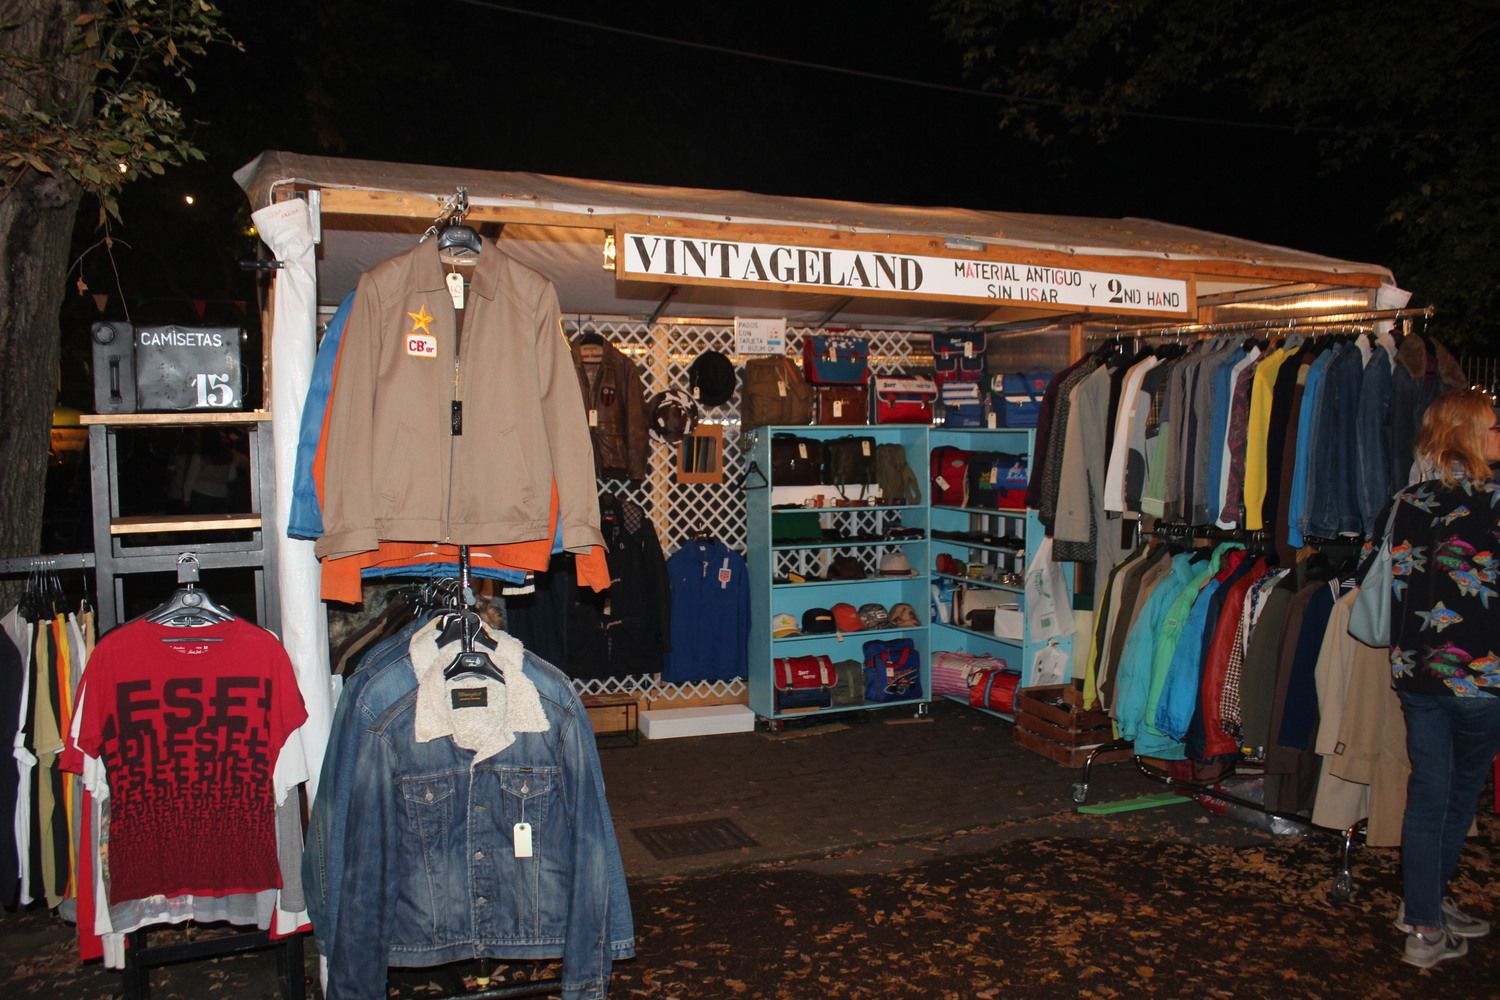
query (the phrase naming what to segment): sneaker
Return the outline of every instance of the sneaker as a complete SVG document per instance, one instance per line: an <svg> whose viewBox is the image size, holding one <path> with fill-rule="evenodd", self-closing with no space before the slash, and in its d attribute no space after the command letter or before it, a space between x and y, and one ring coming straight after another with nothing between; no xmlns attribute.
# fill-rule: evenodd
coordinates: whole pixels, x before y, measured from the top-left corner
<svg viewBox="0 0 1500 1000"><path fill-rule="evenodd" d="M1443 960L1461 957L1468 952L1468 941L1445 931L1434 932L1431 937L1415 932L1407 933L1402 961L1420 968L1431 968Z"/></svg>
<svg viewBox="0 0 1500 1000"><path fill-rule="evenodd" d="M1487 921L1467 914L1459 908L1452 897L1444 897L1441 908L1444 920L1444 927L1449 933L1459 938L1474 939L1484 937L1490 932L1491 924ZM1408 934L1412 933L1413 927L1405 921L1404 900L1398 905L1398 913L1394 923L1397 929Z"/></svg>

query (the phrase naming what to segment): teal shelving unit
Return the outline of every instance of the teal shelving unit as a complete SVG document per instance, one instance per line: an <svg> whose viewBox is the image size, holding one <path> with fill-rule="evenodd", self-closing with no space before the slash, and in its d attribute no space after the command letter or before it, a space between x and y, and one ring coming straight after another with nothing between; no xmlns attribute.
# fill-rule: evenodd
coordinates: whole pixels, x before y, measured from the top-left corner
<svg viewBox="0 0 1500 1000"><path fill-rule="evenodd" d="M814 508L824 529L842 530L849 536L874 534L895 523L918 532L918 536L899 540L846 539L773 543L775 518L810 512L806 507L775 508L799 504L821 492L828 504L837 496L831 487L789 486L751 476L747 483L748 563L751 584L750 705L755 714L773 723L809 715L808 711L779 712L775 705L771 663L780 656L827 655L833 660L862 660L865 640L909 635L921 656L922 697L902 702L878 702L816 710L817 715L908 705L919 711L931 698L930 658L937 651L993 654L1022 673L1022 686L1029 686L1035 653L1044 646L1025 632L1013 640L933 620L932 585L940 583L1010 592L1024 605L1022 585L936 572L937 554L945 552L964 564L981 563L1022 576L1044 534L1035 512L969 508L933 504ZM764 427L746 433L749 457L770 480L772 435L781 431L824 441L853 434L902 445L926 500L930 500L929 461L931 450L947 444L968 450L1032 454L1035 435L1033 430L965 430L897 425L863 426L805 426ZM841 601L853 605L910 603L923 624L914 628L869 630L842 634L772 637L770 623L776 614L789 613L799 622L809 608L828 608ZM786 579L791 571L820 574L837 554L858 558L871 575L861 580L819 580L793 584ZM911 576L875 577L881 556L894 549L903 552L913 568ZM983 532L990 540L955 540L936 537L945 532ZM1056 641L1071 653L1071 640Z"/></svg>

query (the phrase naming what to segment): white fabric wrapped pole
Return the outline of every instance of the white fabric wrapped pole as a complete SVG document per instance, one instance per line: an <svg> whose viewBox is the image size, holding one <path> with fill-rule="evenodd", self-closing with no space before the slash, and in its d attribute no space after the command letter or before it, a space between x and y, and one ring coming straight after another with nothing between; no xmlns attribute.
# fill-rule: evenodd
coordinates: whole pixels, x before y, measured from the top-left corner
<svg viewBox="0 0 1500 1000"><path fill-rule="evenodd" d="M283 266L276 272L273 321L270 332L271 368L269 403L273 419L275 488L274 527L266 533L277 547L281 638L293 664L308 715L307 721L288 741L275 768L278 790L306 779L309 799L314 799L330 728L332 707L326 611L320 599L320 572L311 541L286 537L300 421L316 351L316 275L312 222L306 201L291 199L260 209L251 215L261 237Z"/></svg>

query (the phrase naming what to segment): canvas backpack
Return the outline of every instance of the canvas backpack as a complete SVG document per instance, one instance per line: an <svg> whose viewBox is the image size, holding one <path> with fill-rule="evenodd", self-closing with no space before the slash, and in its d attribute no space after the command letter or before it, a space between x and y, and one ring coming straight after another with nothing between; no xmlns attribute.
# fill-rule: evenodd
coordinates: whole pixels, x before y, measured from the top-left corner
<svg viewBox="0 0 1500 1000"><path fill-rule="evenodd" d="M812 417L812 389L803 379L795 364L783 354L752 359L746 362L741 400L741 422L744 429L770 425L798 425L810 423Z"/></svg>
<svg viewBox="0 0 1500 1000"><path fill-rule="evenodd" d="M880 488L882 500L889 504L919 504L923 501L920 485L908 462L904 447L897 443L887 443L876 446L876 480Z"/></svg>

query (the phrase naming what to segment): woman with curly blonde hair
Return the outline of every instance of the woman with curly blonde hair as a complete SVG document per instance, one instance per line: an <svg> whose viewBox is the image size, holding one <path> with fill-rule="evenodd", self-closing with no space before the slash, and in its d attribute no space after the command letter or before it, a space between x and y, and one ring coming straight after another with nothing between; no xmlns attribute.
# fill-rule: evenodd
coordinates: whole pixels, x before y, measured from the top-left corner
<svg viewBox="0 0 1500 1000"><path fill-rule="evenodd" d="M1463 912L1447 893L1490 766L1500 747L1500 484L1496 483L1489 464L1500 459L1500 421L1489 397L1473 389L1445 392L1426 411L1416 445L1417 480L1399 493L1377 523L1390 523L1392 570L1390 661L1407 726L1407 747L1411 765L1402 835L1403 900L1395 924L1407 934L1402 960L1424 968L1466 954L1469 940L1489 933L1490 922Z"/></svg>

